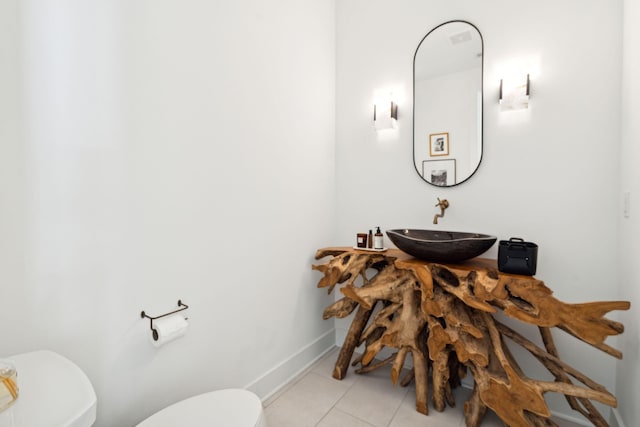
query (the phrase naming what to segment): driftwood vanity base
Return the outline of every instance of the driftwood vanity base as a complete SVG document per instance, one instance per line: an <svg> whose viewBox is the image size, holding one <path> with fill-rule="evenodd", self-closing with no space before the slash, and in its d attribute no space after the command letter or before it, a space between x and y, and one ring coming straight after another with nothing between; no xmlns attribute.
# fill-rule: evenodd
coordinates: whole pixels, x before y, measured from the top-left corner
<svg viewBox="0 0 640 427"><path fill-rule="evenodd" d="M543 282L532 277L506 274L497 271L495 260L478 258L461 264L440 264L417 260L398 250L389 250L383 253L363 251L344 247L318 249L316 256L318 260L331 256L330 261L312 267L324 274L317 286L331 291L340 283L343 297L324 310L323 318L343 318L356 311L332 374L337 380L345 377L356 347L364 343L364 353L352 363L359 366L356 372L365 373L391 363L391 382L406 385L415 379L417 411L428 415L428 387L431 382L433 408L440 411L455 404L452 391L469 372L473 377L474 389L464 408L467 427L479 426L487 409L494 411L507 426L555 426L543 395L547 392L563 393L570 405L598 427L609 425L591 401L597 401L613 407L617 405L616 398L602 386L560 359L549 328L558 328L616 358L622 358L621 352L605 344L606 337L623 333L623 324L604 318L609 311L629 309L630 303L623 301L568 304L555 299ZM505 343L507 339L529 351L551 373L555 381L536 380L526 376ZM538 327L544 349L492 316L498 309L509 317ZM400 377L408 354L412 357L413 367L405 377ZM376 358L385 347L393 350L393 354L382 361Z"/></svg>

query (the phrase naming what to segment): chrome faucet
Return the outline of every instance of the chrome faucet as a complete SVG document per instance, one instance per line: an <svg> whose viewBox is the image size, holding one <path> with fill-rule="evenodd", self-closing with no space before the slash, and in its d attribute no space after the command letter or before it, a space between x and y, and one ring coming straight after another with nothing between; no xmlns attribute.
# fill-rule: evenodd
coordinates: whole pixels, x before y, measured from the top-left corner
<svg viewBox="0 0 640 427"><path fill-rule="evenodd" d="M438 204L434 205L437 207L440 207L441 212L440 214L436 214L434 215L433 224L438 224L438 218L440 218L444 217L445 213L445 208L446 210L449 206L449 202L445 199L441 200L438 197Z"/></svg>

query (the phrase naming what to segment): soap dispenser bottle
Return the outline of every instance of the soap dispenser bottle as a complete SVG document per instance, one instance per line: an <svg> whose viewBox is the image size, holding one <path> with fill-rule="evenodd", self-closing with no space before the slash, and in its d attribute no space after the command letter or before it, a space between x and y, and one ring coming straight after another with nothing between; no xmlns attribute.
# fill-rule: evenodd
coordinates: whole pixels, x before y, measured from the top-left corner
<svg viewBox="0 0 640 427"><path fill-rule="evenodd" d="M374 236L374 249L383 249L384 244L383 243L383 233L382 235L379 225Z"/></svg>

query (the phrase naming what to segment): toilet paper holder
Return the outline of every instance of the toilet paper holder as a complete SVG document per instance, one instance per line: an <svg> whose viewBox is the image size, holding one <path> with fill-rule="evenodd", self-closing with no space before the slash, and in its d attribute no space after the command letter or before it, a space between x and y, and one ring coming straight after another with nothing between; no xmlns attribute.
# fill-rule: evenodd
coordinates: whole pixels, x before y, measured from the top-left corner
<svg viewBox="0 0 640 427"><path fill-rule="evenodd" d="M159 319L185 310L189 308L189 306L185 304L179 299L177 303L179 308L179 309L157 316L153 317L148 315L143 310L140 314L141 318L146 318L150 319L150 328L152 332L154 341L157 341L158 337L158 332L154 329L153 325L153 321Z"/></svg>

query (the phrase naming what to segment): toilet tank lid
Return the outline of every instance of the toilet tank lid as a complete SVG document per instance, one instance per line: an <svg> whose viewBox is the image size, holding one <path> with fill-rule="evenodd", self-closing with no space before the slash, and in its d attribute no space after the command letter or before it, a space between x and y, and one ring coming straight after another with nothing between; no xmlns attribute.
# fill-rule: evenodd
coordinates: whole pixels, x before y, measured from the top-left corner
<svg viewBox="0 0 640 427"><path fill-rule="evenodd" d="M256 395L249 391L241 389L226 389L205 393L188 398L165 408L140 423L136 427L173 427L177 426L186 427L222 426L229 427L255 427L262 416L262 405L260 400Z"/></svg>
<svg viewBox="0 0 640 427"><path fill-rule="evenodd" d="M92 425L96 418L96 397L94 388L84 372L75 364L61 355L51 351L44 350L10 356L7 358L15 362L18 377L19 397L12 407L15 426L20 427L24 426L87 427Z"/></svg>

